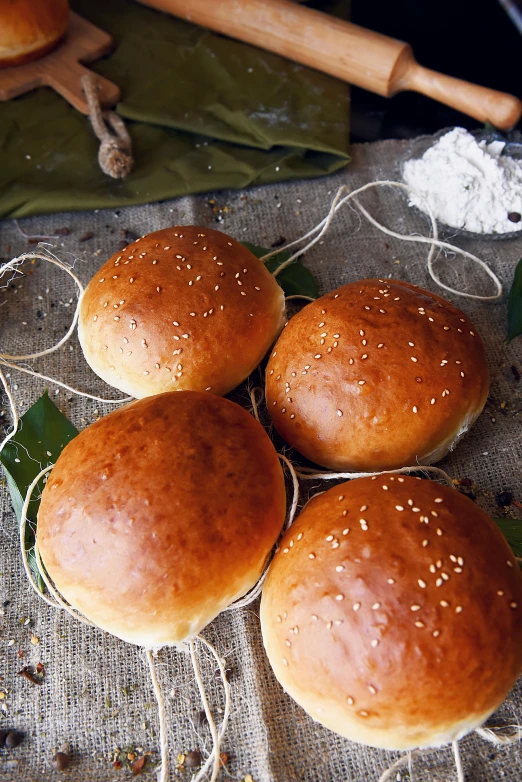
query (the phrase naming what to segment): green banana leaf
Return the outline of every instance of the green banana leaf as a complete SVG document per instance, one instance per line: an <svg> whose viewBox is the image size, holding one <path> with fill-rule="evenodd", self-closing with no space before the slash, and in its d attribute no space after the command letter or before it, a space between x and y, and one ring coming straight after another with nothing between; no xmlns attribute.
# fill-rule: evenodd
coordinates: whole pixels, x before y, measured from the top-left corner
<svg viewBox="0 0 522 782"><path fill-rule="evenodd" d="M133 141L134 171L124 180L113 180L102 173L97 164L98 143L87 120L50 89L43 88L0 105L0 217L22 217L37 214L145 203L194 193L324 175L342 168L349 160L349 87L336 79L238 41L234 41L127 0L73 0L70 7L110 33L116 42L114 53L90 66L121 86L123 99L116 109L125 118ZM347 17L346 0L337 0L324 7Z"/></svg>

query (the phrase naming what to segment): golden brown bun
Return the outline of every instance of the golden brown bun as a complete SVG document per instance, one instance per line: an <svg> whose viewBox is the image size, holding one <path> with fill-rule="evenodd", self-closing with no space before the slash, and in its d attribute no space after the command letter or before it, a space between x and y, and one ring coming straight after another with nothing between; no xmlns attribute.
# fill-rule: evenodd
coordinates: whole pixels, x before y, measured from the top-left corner
<svg viewBox="0 0 522 782"><path fill-rule="evenodd" d="M79 336L86 359L94 371L108 383L137 398L164 391L183 390L210 391L221 396L239 385L258 365L276 338L283 324L284 304L283 291L261 261L237 241L215 230L193 226L167 228L145 236L111 257L90 282L83 297L79 321Z"/></svg>
<svg viewBox="0 0 522 782"><path fill-rule="evenodd" d="M457 739L481 724L501 703L518 677L522 663L522 574L507 543L491 519L466 496L431 481L387 474L342 484L311 500L285 536L270 568L262 595L261 620L264 644L275 675L286 691L317 721L351 740L382 748L400 750L440 745Z"/></svg>
<svg viewBox="0 0 522 782"><path fill-rule="evenodd" d="M24 63L39 58L52 49L65 34L68 23L68 0L0 0L0 67L7 67Z"/></svg>
<svg viewBox="0 0 522 782"><path fill-rule="evenodd" d="M442 458L480 414L488 395L489 377L483 344L475 328L462 312L443 299L418 287L400 281L369 279L348 284L316 300L291 319L278 340L267 367L266 395L268 408L277 429L285 440L314 462L335 469L374 471L416 464L429 464Z"/></svg>
<svg viewBox="0 0 522 782"><path fill-rule="evenodd" d="M61 594L75 607L101 628L126 641L149 647L175 643L195 635L227 606L254 586L282 527L285 515L285 487L276 451L260 424L242 408L228 400L197 392L169 393L132 403L97 421L77 436L62 452L44 490L38 516L38 543L43 562Z"/></svg>

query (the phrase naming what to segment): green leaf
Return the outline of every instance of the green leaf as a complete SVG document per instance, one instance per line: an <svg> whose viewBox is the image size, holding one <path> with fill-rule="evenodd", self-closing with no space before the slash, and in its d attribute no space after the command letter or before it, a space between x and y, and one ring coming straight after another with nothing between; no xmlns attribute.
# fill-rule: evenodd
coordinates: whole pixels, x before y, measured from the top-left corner
<svg viewBox="0 0 522 782"><path fill-rule="evenodd" d="M517 265L512 285L509 296L508 305L508 329L507 342L522 334L522 258Z"/></svg>
<svg viewBox="0 0 522 782"><path fill-rule="evenodd" d="M58 409L51 400L46 391L38 401L21 417L16 434L5 446L0 454L0 461L2 465L18 522L21 522L22 510L28 487L42 469L55 462L67 443L77 435L78 431ZM28 510L25 539L25 545L29 563L40 589L44 590L44 584L37 566L34 551L36 522L41 493L45 484L43 477L35 489Z"/></svg>
<svg viewBox="0 0 522 782"><path fill-rule="evenodd" d="M319 293L316 281L310 270L302 264L300 260L296 260L278 274L275 279L283 289L286 295L300 295L312 298L317 298ZM273 273L277 268L291 257L291 252L283 250L270 258L265 263L268 270ZM272 251L244 241L243 245L253 253L257 258L261 258Z"/></svg>
<svg viewBox="0 0 522 782"><path fill-rule="evenodd" d="M522 520L503 517L497 517L492 519L500 529L507 541L516 557L522 558Z"/></svg>

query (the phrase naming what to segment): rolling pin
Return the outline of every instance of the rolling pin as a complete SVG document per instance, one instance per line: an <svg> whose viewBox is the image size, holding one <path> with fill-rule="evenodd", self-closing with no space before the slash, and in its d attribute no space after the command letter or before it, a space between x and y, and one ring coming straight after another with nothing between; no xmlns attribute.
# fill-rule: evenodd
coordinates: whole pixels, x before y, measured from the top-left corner
<svg viewBox="0 0 522 782"><path fill-rule="evenodd" d="M401 91L412 90L437 100L482 122L488 122L500 129L507 130L516 124L522 113L522 102L514 96L476 85L425 68L416 62L411 48L408 44L286 0L139 0L144 4L229 36L273 52L383 96L390 97Z"/></svg>

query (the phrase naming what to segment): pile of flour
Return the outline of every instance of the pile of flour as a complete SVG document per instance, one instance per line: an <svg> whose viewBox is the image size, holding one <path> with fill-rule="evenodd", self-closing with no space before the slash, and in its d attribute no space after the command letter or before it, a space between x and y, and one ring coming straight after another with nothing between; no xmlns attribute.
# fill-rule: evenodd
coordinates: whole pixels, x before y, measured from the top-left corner
<svg viewBox="0 0 522 782"><path fill-rule="evenodd" d="M413 191L410 195L410 203L426 213L426 201L438 221L449 226L483 234L502 234L522 229L522 161L501 155L505 143L497 141L488 144L484 141L479 142L464 128L456 128L443 136L418 159L409 160L404 165L403 177L405 182Z"/></svg>

